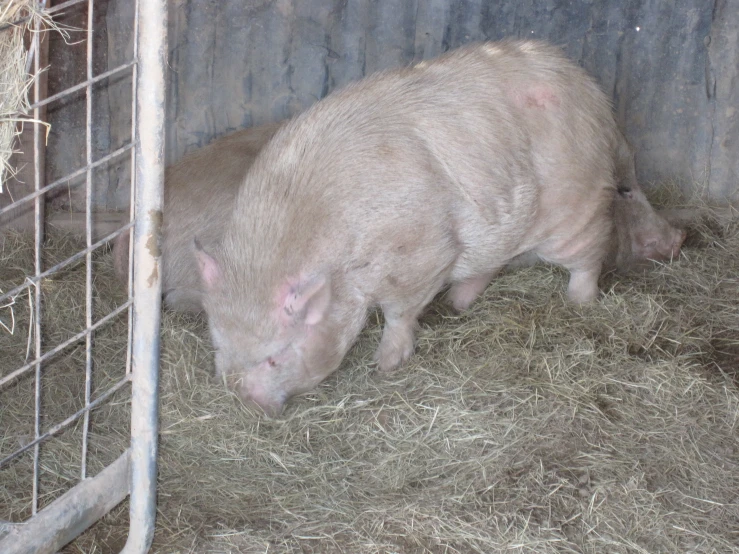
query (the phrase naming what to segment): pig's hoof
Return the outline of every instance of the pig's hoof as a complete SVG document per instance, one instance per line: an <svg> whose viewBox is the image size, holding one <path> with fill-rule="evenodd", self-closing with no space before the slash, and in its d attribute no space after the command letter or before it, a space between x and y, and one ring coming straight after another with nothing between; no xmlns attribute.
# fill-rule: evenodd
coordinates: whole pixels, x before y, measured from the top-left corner
<svg viewBox="0 0 739 554"><path fill-rule="evenodd" d="M575 304L584 304L589 303L595 300L597 296L597 292L594 294L586 294L575 292L568 291L568 300Z"/></svg>
<svg viewBox="0 0 739 554"><path fill-rule="evenodd" d="M412 356L414 351L413 339L405 340L400 343L393 341L384 340L384 336L373 358L378 365L379 371L384 373L392 371L396 369L400 366Z"/></svg>

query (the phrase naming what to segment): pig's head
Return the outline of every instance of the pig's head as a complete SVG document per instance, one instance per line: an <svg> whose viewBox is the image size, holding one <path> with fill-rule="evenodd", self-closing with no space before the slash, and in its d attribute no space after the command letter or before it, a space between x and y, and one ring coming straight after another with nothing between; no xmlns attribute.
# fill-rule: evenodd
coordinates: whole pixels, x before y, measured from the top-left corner
<svg viewBox="0 0 739 554"><path fill-rule="evenodd" d="M639 185L636 174L635 150L623 134L619 132L615 138L614 158L617 193L614 204L615 229L617 236L615 264L618 269L627 269L639 266L646 266L649 261L669 261L679 256L681 246L686 236L685 232L672 226L669 222L655 212Z"/></svg>
<svg viewBox="0 0 739 554"><path fill-rule="evenodd" d="M621 183L618 188L618 196L615 202L615 219L618 236L618 251L616 265L621 269L640 265L650 261L670 261L677 258L686 235L685 231L675 228L666 220L654 211L640 187Z"/></svg>
<svg viewBox="0 0 739 554"><path fill-rule="evenodd" d="M216 352L216 370L218 375L224 375L229 384L244 401L256 404L269 416L274 417L280 415L287 400L292 396L312 389L339 366L345 352L344 346L339 338L342 334L330 315L332 296L330 276L322 273L304 274L286 277L272 286L261 288L250 280L243 267L220 261L218 255L205 252L196 242L196 255L204 290L204 303L212 339Z"/></svg>

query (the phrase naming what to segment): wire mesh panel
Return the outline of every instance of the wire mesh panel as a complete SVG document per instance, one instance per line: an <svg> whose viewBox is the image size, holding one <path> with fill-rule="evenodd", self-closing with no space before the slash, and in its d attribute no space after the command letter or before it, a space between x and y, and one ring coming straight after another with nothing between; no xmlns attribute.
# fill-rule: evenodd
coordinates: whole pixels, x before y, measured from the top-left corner
<svg viewBox="0 0 739 554"><path fill-rule="evenodd" d="M158 342L160 296L158 238L160 222L163 167L164 66L166 59L166 1L142 0L136 3L132 22L132 57L123 63L103 70L95 65L96 1L74 0L53 3L24 1L21 9L11 11L13 0L0 6L0 17L13 16L11 21L0 20L0 33L21 33L25 41L29 68L34 76L29 109L11 119L12 125L22 126L21 145L28 163L0 192L0 478L0 552L55 552L131 494L130 511L131 527L125 552L146 552L153 532L156 465ZM96 214L100 204L98 180L114 163L130 171L131 212L115 231L101 233ZM103 151L95 133L99 99L112 85L130 82L130 103L115 110L130 111L130 138ZM63 68L56 83L65 83L63 89L47 95L44 90L46 32L64 32L63 48L84 48L85 67ZM133 235L128 289L114 273L109 245L124 233ZM45 115L72 113L75 103L83 120L72 121L78 132L49 139ZM45 156L53 147L62 149L74 141L81 146L71 169L59 175L59 167L44 167ZM84 17L82 27L68 26L63 22L74 9ZM69 198L68 213L53 213L65 196ZM64 230L50 223L68 218ZM70 73L81 76L79 82L68 84Z"/></svg>

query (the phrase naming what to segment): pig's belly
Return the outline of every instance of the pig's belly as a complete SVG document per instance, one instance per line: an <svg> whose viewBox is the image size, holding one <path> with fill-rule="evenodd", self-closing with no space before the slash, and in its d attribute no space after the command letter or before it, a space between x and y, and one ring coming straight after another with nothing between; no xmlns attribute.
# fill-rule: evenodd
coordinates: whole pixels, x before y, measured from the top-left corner
<svg viewBox="0 0 739 554"><path fill-rule="evenodd" d="M449 281L453 283L462 281L478 276L496 272L501 269L514 257L530 249L526 247L526 236L529 232L531 222L525 217L516 217L509 220L492 222L474 214L466 213L463 221L457 227L456 238L458 249L458 254L451 271Z"/></svg>

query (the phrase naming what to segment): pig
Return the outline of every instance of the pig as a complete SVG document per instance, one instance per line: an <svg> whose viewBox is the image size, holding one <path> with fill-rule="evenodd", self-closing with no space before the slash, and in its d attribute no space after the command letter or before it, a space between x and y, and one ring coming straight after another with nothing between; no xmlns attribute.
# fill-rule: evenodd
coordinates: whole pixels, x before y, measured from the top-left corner
<svg viewBox="0 0 739 554"><path fill-rule="evenodd" d="M201 281L192 245L196 233L202 244L208 245L219 241L225 229L225 217L229 212L243 178L258 152L280 127L281 123L272 123L236 132L221 138L207 146L192 152L166 170L164 186L162 241L162 282L163 302L168 308L182 312L198 313L202 311L201 294ZM114 268L118 278L126 285L128 281L129 232L126 231L117 237L113 245Z"/></svg>
<svg viewBox="0 0 739 554"><path fill-rule="evenodd" d="M617 180L617 200L614 204L615 239L612 243L616 246L610 250L605 262L605 269L622 269L643 266L645 261L671 261L679 256L681 247L686 237L686 231L673 227L665 217L654 212L636 178L634 149L621 133L615 155L615 168Z"/></svg>
<svg viewBox="0 0 739 554"><path fill-rule="evenodd" d="M414 352L414 329L419 313L447 285L453 307L464 311L486 287L496 273L517 256L526 252L570 270L567 298L576 303L593 301L598 293L598 280L613 232L613 206L616 189L614 153L620 140L609 102L594 80L553 46L541 42L510 40L466 46L412 67L377 73L331 94L280 128L255 158L239 188L221 242L212 247L197 239L194 246L203 290L202 301L216 353L216 367L245 401L256 404L269 416L279 416L289 398L312 389L337 369L362 329L369 309L378 306L386 320L375 358L381 372L398 368Z"/></svg>
<svg viewBox="0 0 739 554"><path fill-rule="evenodd" d="M617 193L614 204L614 234L604 260L603 271L625 271L643 268L651 261L664 262L673 260L679 256L681 247L686 237L686 231L673 226L666 215L670 212L656 212L647 199L636 177L635 154L634 149L623 134L619 131L617 144L613 153ZM508 269L534 265L542 260L534 253L530 252L518 256L507 265Z"/></svg>
<svg viewBox="0 0 739 554"><path fill-rule="evenodd" d="M201 234L210 244L219 241L224 229L224 208L233 204L240 183L258 152L284 122L278 122L250 128L225 136L186 156L165 171L163 254L164 273L163 299L167 308L182 312L201 313L203 309L201 283L192 249L192 241L195 234ZM648 260L665 261L678 257L686 232L669 224L670 218L652 208L636 179L633 149L625 137L621 135L614 155L617 189L614 206L615 232L610 242L604 264L605 271L623 271L644 266ZM128 276L129 235L127 230L114 243L114 264L118 278L126 285ZM505 268L512 269L533 265L541 261L536 253L524 253L511 260Z"/></svg>

